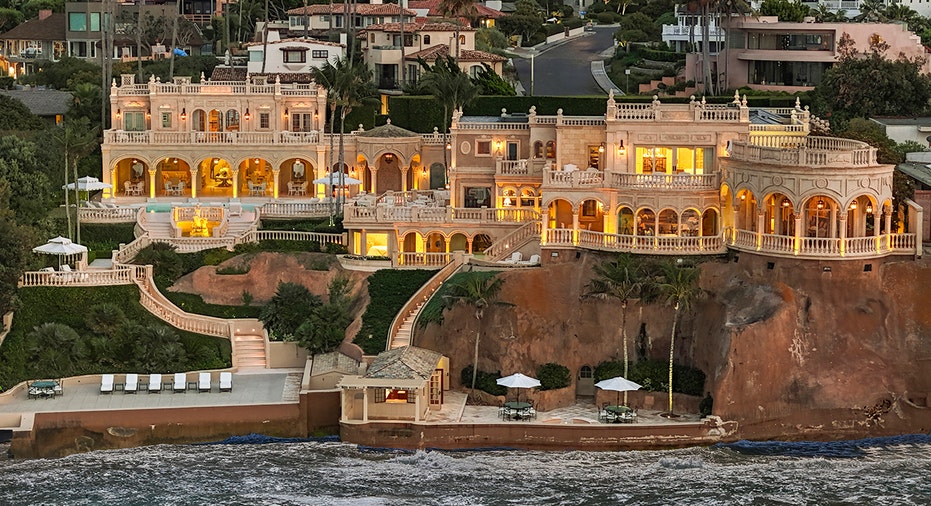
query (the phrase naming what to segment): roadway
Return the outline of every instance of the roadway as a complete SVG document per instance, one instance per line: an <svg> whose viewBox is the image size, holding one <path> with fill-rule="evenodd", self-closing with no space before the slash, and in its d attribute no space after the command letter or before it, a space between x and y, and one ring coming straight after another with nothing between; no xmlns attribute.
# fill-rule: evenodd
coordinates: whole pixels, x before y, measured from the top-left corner
<svg viewBox="0 0 931 506"><path fill-rule="evenodd" d="M533 67L534 81L533 94L541 96L575 96L608 95L596 83L592 75L591 66L592 61L601 59L600 53L614 46L613 34L617 29L616 25L596 28L585 36L574 38L568 42L541 49L534 58ZM531 59L513 58L518 77L527 95L531 95Z"/></svg>

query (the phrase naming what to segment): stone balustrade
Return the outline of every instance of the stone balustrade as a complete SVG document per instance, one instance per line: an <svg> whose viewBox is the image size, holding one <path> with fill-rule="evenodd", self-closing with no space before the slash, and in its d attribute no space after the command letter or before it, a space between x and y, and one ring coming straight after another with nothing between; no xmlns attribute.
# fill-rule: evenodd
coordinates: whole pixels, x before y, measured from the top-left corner
<svg viewBox="0 0 931 506"><path fill-rule="evenodd" d="M541 215L536 210L519 208L461 208L439 207L395 206L386 205L368 206L360 206L346 205L344 209L344 223L349 224L406 222L487 224L496 223L520 223L539 220Z"/></svg>
<svg viewBox="0 0 931 506"><path fill-rule="evenodd" d="M421 268L440 267L447 265L451 261L452 253L440 252L398 252L394 267L417 267Z"/></svg>
<svg viewBox="0 0 931 506"><path fill-rule="evenodd" d="M598 170L575 170L571 171L561 170L543 170L544 177L543 182L544 187L557 188L595 188L604 186L605 173Z"/></svg>
<svg viewBox="0 0 931 506"><path fill-rule="evenodd" d="M325 217L334 213L334 204L327 202L312 202L291 201L287 202L270 202L263 205L260 211L264 217L277 218L312 217Z"/></svg>
<svg viewBox="0 0 931 506"><path fill-rule="evenodd" d="M737 141L732 143L729 158L748 162L783 165L794 167L835 167L839 168L862 167L872 167L878 165L876 158L876 149L863 142L853 140L828 137L780 135L751 135L750 142Z"/></svg>
<svg viewBox="0 0 931 506"><path fill-rule="evenodd" d="M876 258L896 254L918 255L918 250L916 234L885 234L863 237L833 238L799 237L759 233L747 230L729 229L725 234L729 246L738 250L770 255L814 259Z"/></svg>
<svg viewBox="0 0 931 506"><path fill-rule="evenodd" d="M544 235L545 247L582 247L597 250L666 255L677 254L722 254L726 249L723 236L639 236L614 234L585 230L563 229L547 229Z"/></svg>
<svg viewBox="0 0 931 506"><path fill-rule="evenodd" d="M77 270L68 272L54 271L32 271L24 272L19 281L18 286L23 287L48 286L107 286L133 284L140 275L139 271L144 270L144 266L125 265L110 269Z"/></svg>
<svg viewBox="0 0 931 506"><path fill-rule="evenodd" d="M415 292L405 304L398 312L393 320L388 332L387 339L386 349L390 349L395 336L408 316L416 309L419 304L426 303L435 291L465 263L465 256L460 253L446 254L442 254L447 261L440 270L419 289ZM399 262L403 259L399 256L398 260ZM427 261L425 256L423 261ZM411 337L413 338L413 328Z"/></svg>
<svg viewBox="0 0 931 506"><path fill-rule="evenodd" d="M138 209L127 207L99 208L83 207L78 207L78 215L81 223L127 223L136 222Z"/></svg>
<svg viewBox="0 0 931 506"><path fill-rule="evenodd" d="M265 84L256 84L249 80L244 82L236 81L205 81L200 83L182 82L160 82L153 80L147 83L125 84L111 87L111 96L177 95L279 95L297 97L315 97L319 94L316 84L283 84L279 83Z"/></svg>
<svg viewBox="0 0 931 506"><path fill-rule="evenodd" d="M269 145L295 145L318 144L321 140L321 135L318 131L300 132L284 131L262 132L244 132L240 131L218 132L185 131L179 132L164 132L147 130L141 131L107 130L104 134L104 144L182 145L199 144Z"/></svg>
<svg viewBox="0 0 931 506"><path fill-rule="evenodd" d="M720 186L720 175L716 173L708 174L690 174L684 173L670 174L660 173L644 174L618 173L608 172L606 187L622 189L652 189L675 190L717 190Z"/></svg>
<svg viewBox="0 0 931 506"><path fill-rule="evenodd" d="M525 224L501 238L497 240L484 251L486 257L494 261L502 259L509 255L513 249L526 243L528 239L539 236L541 228L541 221L532 221Z"/></svg>

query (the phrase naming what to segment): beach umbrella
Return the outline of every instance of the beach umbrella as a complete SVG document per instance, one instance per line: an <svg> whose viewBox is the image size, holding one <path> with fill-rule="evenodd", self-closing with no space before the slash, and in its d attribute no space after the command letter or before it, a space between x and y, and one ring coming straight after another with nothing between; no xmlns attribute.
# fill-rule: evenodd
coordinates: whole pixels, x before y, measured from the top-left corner
<svg viewBox="0 0 931 506"><path fill-rule="evenodd" d="M595 386L604 390L614 391L618 392L617 397L617 403L619 406L620 392L633 391L642 388L642 386L634 382L628 380L621 376L603 380L595 384Z"/></svg>
<svg viewBox="0 0 931 506"><path fill-rule="evenodd" d="M62 186L63 189L74 190L76 186L79 191L85 191L87 192L113 188L111 184L105 183L94 177L90 176L83 176L85 177L78 178L76 182L69 183Z"/></svg>
<svg viewBox="0 0 931 506"><path fill-rule="evenodd" d="M336 172L314 180L313 179L313 184L321 184L331 186L347 186L358 185L362 183L360 180L350 177L348 174Z"/></svg>
<svg viewBox="0 0 931 506"><path fill-rule="evenodd" d="M539 387L541 384L539 380L519 373L516 373L496 380L496 384L510 388L518 388L518 389ZM518 402L520 395L520 391L518 391Z"/></svg>
<svg viewBox="0 0 931 506"><path fill-rule="evenodd" d="M61 261L62 257L72 256L88 252L86 247L82 245L73 243L70 239L59 236L50 240L45 244L34 248L32 252L43 254L57 256L59 260L59 269L61 266Z"/></svg>

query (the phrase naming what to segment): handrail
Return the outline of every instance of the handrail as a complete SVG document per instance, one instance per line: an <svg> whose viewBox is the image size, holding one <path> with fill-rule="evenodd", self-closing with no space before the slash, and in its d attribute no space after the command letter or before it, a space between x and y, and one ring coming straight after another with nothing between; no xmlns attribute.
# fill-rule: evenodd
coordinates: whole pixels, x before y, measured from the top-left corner
<svg viewBox="0 0 931 506"><path fill-rule="evenodd" d="M139 286L140 296L140 302L150 313L178 329L190 332L220 337L232 340L232 325L230 320L194 314L185 312L177 307L160 292L155 285L151 265L147 265L136 271L142 275L135 277L135 282Z"/></svg>
<svg viewBox="0 0 931 506"><path fill-rule="evenodd" d="M493 261L501 260L507 256L513 249L526 244L528 239L540 234L541 226L541 221L528 222L491 244L485 251L485 255Z"/></svg>
<svg viewBox="0 0 931 506"><path fill-rule="evenodd" d="M67 272L55 271L28 271L23 273L18 283L18 287L55 286L108 286L133 284L136 276L134 266L121 265L111 269L76 270Z"/></svg>
<svg viewBox="0 0 931 506"><path fill-rule="evenodd" d="M426 304L439 287L463 265L465 264L465 255L460 252L456 252L452 257L451 261L434 275L416 292L407 301L398 312L390 325L387 337L386 350L390 350L394 338L404 321L408 316L417 306L421 299ZM425 295L429 291L430 295ZM412 339L413 337L413 327L412 329Z"/></svg>

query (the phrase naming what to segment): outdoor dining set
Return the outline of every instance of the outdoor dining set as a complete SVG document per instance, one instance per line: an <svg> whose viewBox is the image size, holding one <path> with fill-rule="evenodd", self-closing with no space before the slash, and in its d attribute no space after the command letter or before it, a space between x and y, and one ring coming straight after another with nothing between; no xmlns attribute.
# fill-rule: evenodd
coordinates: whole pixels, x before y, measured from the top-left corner
<svg viewBox="0 0 931 506"><path fill-rule="evenodd" d="M28 398L33 399L37 399L42 398L46 399L58 396L63 395L62 385L60 380L39 380L28 384L27 389Z"/></svg>

